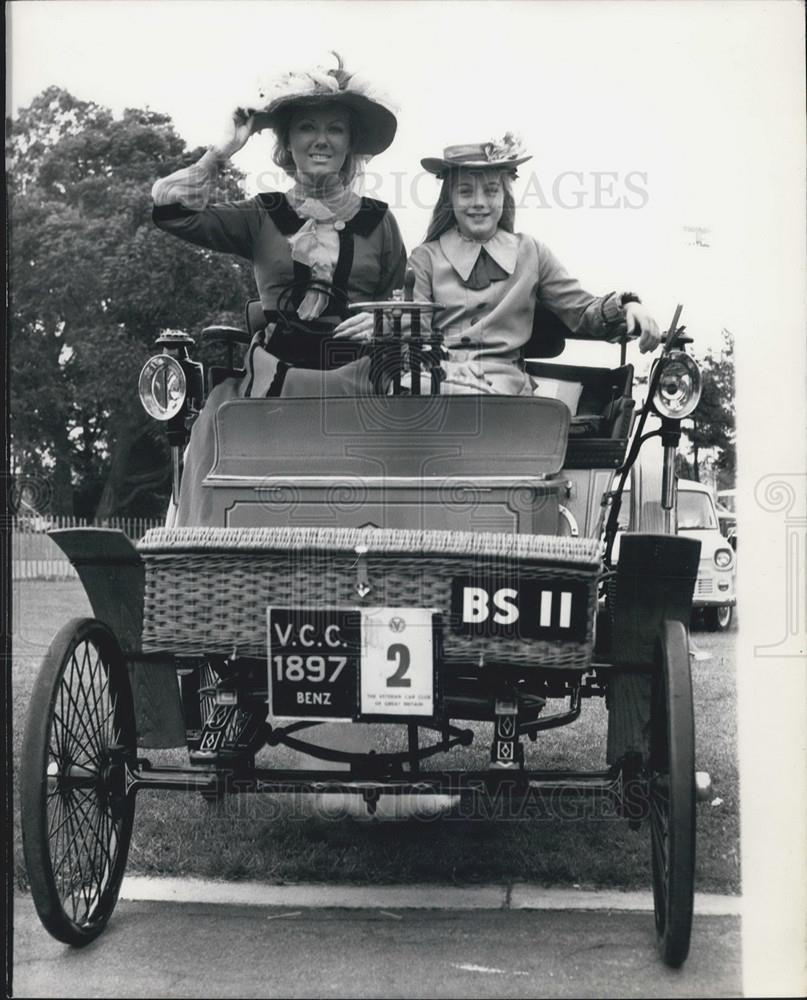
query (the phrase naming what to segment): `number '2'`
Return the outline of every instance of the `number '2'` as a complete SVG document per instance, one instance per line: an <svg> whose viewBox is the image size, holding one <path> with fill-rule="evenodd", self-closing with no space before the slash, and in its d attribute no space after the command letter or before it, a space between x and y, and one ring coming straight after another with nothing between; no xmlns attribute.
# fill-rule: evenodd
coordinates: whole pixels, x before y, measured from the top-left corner
<svg viewBox="0 0 807 1000"><path fill-rule="evenodd" d="M388 648L387 659L391 661L396 660L397 664L395 672L387 679L386 683L387 687L411 687L411 679L404 677L410 665L410 651L407 645L401 644L393 644Z"/></svg>

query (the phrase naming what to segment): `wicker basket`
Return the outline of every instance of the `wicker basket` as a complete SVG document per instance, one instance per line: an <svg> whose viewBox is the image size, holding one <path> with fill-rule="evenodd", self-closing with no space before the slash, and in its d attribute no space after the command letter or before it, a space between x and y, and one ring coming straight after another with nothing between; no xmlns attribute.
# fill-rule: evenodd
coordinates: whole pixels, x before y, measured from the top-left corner
<svg viewBox="0 0 807 1000"><path fill-rule="evenodd" d="M497 577L533 582L562 579L584 583L588 600L585 638L578 641L465 636L444 625L442 640L444 661L455 663L492 663L585 670L591 660L597 580L601 565L597 541L549 536L437 531L310 528L183 528L151 530L138 545L146 566L143 652L168 652L180 655L230 655L235 648L243 656L266 656L266 607L271 606L318 608L372 606L433 608L450 617L452 580L456 577ZM370 587L363 600L358 597L361 582Z"/></svg>

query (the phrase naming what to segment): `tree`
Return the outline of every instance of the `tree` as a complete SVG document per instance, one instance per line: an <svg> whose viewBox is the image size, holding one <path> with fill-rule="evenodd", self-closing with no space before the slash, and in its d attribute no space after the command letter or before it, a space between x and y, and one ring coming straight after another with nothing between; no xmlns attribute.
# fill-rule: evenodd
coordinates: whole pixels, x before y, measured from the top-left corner
<svg viewBox="0 0 807 1000"><path fill-rule="evenodd" d="M693 447L693 478L700 479L700 452L707 449L715 451L713 467L717 475L718 488L733 488L736 471L735 410L735 383L733 338L729 330L723 330L723 347L717 355L710 349L701 363L703 386L701 399L692 416L693 426L685 429Z"/></svg>
<svg viewBox="0 0 807 1000"><path fill-rule="evenodd" d="M127 109L118 120L107 109L51 86L7 124L9 143L10 324L12 444L17 472L49 480L53 513L160 515L169 496L168 465L162 438L144 414L137 398L137 374L161 329L178 328L191 332L218 319L238 320L243 302L255 287L248 263L192 247L161 233L152 225L150 190L153 181L198 158L203 150L189 150L167 116L147 109ZM221 175L219 197L241 198L240 175L229 166Z"/></svg>

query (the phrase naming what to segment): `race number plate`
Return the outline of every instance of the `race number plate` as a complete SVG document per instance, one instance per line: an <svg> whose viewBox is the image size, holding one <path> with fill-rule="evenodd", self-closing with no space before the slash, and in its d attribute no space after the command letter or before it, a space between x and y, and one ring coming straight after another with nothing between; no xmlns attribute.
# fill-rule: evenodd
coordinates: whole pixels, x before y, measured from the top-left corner
<svg viewBox="0 0 807 1000"><path fill-rule="evenodd" d="M432 611L423 609L373 608L316 610L267 608L270 709L274 718L313 719L320 721L351 721L363 717L395 716L430 717L434 714L435 666Z"/></svg>
<svg viewBox="0 0 807 1000"><path fill-rule="evenodd" d="M455 578L452 582L452 617L454 631L463 635L493 637L497 636L536 639L584 640L587 632L589 597L588 585L584 581L563 579L560 575L550 581L516 580L482 577Z"/></svg>
<svg viewBox="0 0 807 1000"><path fill-rule="evenodd" d="M362 633L362 652L360 676L360 707L362 715L379 715L432 716L434 712L434 663L433 616L431 611L423 609L368 608L361 611Z"/></svg>

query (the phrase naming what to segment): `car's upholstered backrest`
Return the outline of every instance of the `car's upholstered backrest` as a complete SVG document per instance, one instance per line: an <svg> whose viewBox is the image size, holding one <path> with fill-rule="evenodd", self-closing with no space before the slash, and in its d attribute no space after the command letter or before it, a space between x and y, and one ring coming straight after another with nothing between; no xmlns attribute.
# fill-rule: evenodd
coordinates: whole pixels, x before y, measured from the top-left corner
<svg viewBox="0 0 807 1000"><path fill-rule="evenodd" d="M474 480L494 476L514 479L555 476L563 466L570 420L568 408L557 400L532 397L486 396L370 396L361 398L325 397L236 400L221 405L216 415L217 458L211 477L239 477L351 475L377 478L401 476L428 479L459 475Z"/></svg>

